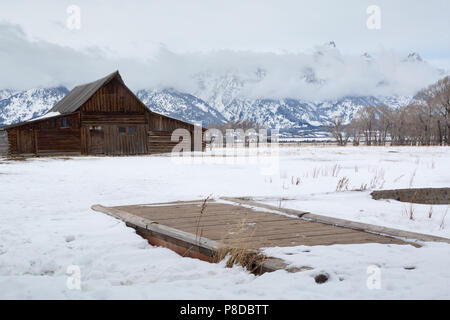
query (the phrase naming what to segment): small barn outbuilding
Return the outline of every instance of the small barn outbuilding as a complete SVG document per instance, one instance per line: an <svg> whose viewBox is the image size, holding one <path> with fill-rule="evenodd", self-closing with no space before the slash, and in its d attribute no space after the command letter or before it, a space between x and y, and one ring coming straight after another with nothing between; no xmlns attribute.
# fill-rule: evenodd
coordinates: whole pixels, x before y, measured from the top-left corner
<svg viewBox="0 0 450 320"><path fill-rule="evenodd" d="M130 155L166 153L171 151L178 141L171 141L172 132L179 128L188 130L191 135L191 150L194 150L194 125L153 112L126 86L118 71L96 81L75 87L49 111L44 116L21 123L0 127L0 152L9 156L97 155ZM204 149L204 143L197 149Z"/></svg>

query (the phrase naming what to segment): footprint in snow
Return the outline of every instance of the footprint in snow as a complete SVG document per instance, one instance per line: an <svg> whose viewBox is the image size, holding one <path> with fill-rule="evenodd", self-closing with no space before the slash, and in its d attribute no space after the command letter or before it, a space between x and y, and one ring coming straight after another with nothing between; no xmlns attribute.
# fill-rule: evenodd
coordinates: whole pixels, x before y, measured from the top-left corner
<svg viewBox="0 0 450 320"><path fill-rule="evenodd" d="M75 236L71 235L69 235L65 237L65 241L67 242L71 242L75 240Z"/></svg>

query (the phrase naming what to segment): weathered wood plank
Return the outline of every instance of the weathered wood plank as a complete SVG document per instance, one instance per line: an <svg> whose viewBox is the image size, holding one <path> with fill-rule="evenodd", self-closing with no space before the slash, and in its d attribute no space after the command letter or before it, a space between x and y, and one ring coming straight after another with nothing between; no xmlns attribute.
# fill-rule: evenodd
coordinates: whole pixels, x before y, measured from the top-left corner
<svg viewBox="0 0 450 320"><path fill-rule="evenodd" d="M8 132L5 130L1 130L0 133L0 156L6 156L8 155L9 145L8 136Z"/></svg>
<svg viewBox="0 0 450 320"><path fill-rule="evenodd" d="M255 206L251 208L244 205L237 205L230 203L208 201L201 214L203 201L186 201L182 202L130 206L110 207L93 206L94 210L105 212L125 221L152 244L165 246L181 254L207 260L222 247L231 248L237 248L258 252L261 248L277 246L296 246L303 245L307 246L339 244L373 243L394 244L410 244L418 246L416 242L406 242L396 238L379 235L351 228L335 226L329 223L316 222L293 216L291 211L289 216L266 211ZM274 270L288 267L283 261L268 259L267 270ZM302 218L305 213L299 214Z"/></svg>
<svg viewBox="0 0 450 320"><path fill-rule="evenodd" d="M93 210L105 213L123 221L129 226L133 228L142 236L147 239L151 243L155 245L161 245L170 248L181 255L193 257L213 262L213 258L224 244L218 242L204 237L156 223L151 220L137 216L116 208L106 207L99 205L95 205L91 207ZM254 272L262 273L275 271L289 267L283 260L274 258L268 257L259 262Z"/></svg>
<svg viewBox="0 0 450 320"><path fill-rule="evenodd" d="M296 214L300 217L312 221L358 230L391 236L414 240L443 242L450 243L450 239L436 236L401 230L397 229L374 225L357 222L314 214L307 212L291 209L287 209L260 203L251 200L247 198L237 198L223 197L224 200L230 201L251 206L255 206L291 214Z"/></svg>

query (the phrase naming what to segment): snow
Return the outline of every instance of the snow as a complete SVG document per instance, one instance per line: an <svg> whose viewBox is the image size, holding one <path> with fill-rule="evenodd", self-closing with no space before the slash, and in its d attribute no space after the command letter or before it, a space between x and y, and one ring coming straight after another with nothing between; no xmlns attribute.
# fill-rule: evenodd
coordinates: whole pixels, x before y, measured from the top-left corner
<svg viewBox="0 0 450 320"><path fill-rule="evenodd" d="M29 120L30 121L38 120L48 118L57 116L61 115L60 112L49 112L39 117L34 118Z"/></svg>
<svg viewBox="0 0 450 320"><path fill-rule="evenodd" d="M21 161L0 160L0 298L41 299L228 299L393 299L450 298L450 244L425 242L423 247L373 244L322 246L266 249L268 254L283 258L294 266L310 266L312 270L295 273L280 271L256 277L238 266L228 270L223 263L213 264L179 256L166 248L153 247L118 220L90 209L92 204L117 205L199 199L224 196L249 196L265 198L265 202L321 214L441 236L450 238L450 214L446 216L448 205L414 205L414 220L404 213L411 208L407 203L371 199L369 191L350 191L366 184L369 189L417 187L448 187L450 179L449 167L450 148L382 147L280 147L279 170L270 176L261 173L267 165L253 158L198 156L187 161L175 161L167 156L117 157L38 158ZM81 272L81 291L67 286L69 276L66 272L70 266L78 266ZM380 289L369 289L366 284L371 266L380 268ZM337 182L344 177L349 178L348 191L336 191ZM313 277L319 273L327 273L330 278L325 284L316 284ZM428 218L431 207L432 217Z"/></svg>
<svg viewBox="0 0 450 320"><path fill-rule="evenodd" d="M0 125L6 125L26 121L42 115L45 113L68 93L67 89L63 87L59 87L55 88L37 88L13 93L11 90L5 90L11 93L11 96L6 97L2 100L0 100ZM1 90L0 91L0 98L1 96Z"/></svg>
<svg viewBox="0 0 450 320"><path fill-rule="evenodd" d="M298 136L303 136L307 133L320 137L319 127L325 124L329 120L337 116L342 117L346 123L351 120L356 111L365 106L386 104L392 107L399 107L407 104L411 98L393 95L374 97L354 96L337 99L313 101L302 99L281 98L277 99L265 99L246 97L243 91L244 83L236 75L230 74L225 77L203 76L200 87L204 89L191 91L194 95L172 89L154 89L140 90L136 92L138 98L153 111L188 122L202 121L204 126L211 124L220 124L233 120L249 120L259 125L288 130ZM31 89L24 91L0 90L0 124L11 124L29 120L44 114L69 91L65 88L59 88ZM250 83L256 79L247 79Z"/></svg>

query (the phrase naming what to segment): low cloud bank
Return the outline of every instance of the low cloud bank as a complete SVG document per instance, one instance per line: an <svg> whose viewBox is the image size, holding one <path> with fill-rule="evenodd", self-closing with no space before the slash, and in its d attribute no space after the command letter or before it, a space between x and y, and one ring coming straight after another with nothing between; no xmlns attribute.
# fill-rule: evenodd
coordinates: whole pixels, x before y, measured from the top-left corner
<svg viewBox="0 0 450 320"><path fill-rule="evenodd" d="M144 61L124 58L116 59L106 58L101 49L96 48L80 51L43 41L35 41L28 39L19 26L3 23L0 26L0 88L23 89L64 85L70 89L75 85L94 80L118 69L132 89L163 88L169 87L192 93L207 90L213 90L221 86L228 86L238 91L238 95L250 98L299 98L313 100L320 100L352 95L412 95L422 88L444 76L445 72L413 56L408 58L399 56L393 52L379 52L373 56L365 55L357 56L343 55L333 43L316 47L312 53L267 53L223 50L206 53L175 53L166 48L162 47L157 54Z"/></svg>

